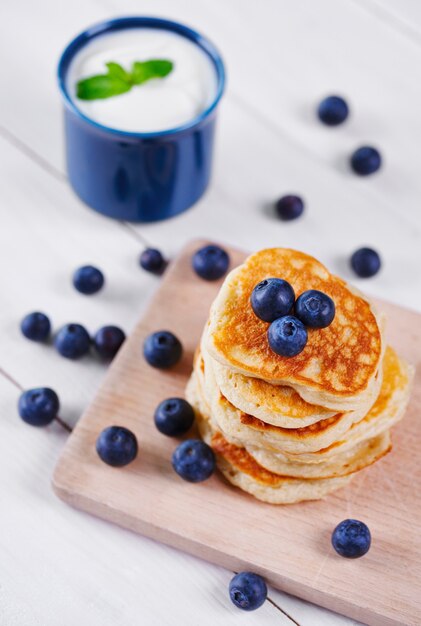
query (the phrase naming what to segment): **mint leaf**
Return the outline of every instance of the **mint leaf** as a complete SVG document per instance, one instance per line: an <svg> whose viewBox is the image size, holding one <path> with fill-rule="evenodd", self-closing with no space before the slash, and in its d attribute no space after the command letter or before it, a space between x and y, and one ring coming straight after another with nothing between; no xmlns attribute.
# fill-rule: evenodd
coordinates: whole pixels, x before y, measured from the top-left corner
<svg viewBox="0 0 421 626"><path fill-rule="evenodd" d="M173 69L173 62L163 59L153 59L144 62L136 61L132 64L132 73L127 72L119 63L111 61L106 63L107 73L93 76L78 81L76 88L76 93L78 99L85 100L90 100L103 99L118 95L125 93L131 89L133 85L140 85L149 80L155 78L162 78L168 75Z"/></svg>
<svg viewBox="0 0 421 626"><path fill-rule="evenodd" d="M131 84L131 75L119 64L115 62L109 62L105 64L108 69L108 74L115 77L125 81Z"/></svg>
<svg viewBox="0 0 421 626"><path fill-rule="evenodd" d="M172 70L174 65L171 61L162 59L153 59L143 62L135 61L132 66L132 72L131 72L133 84L139 85L153 78L162 78L168 75Z"/></svg>
<svg viewBox="0 0 421 626"><path fill-rule="evenodd" d="M112 75L98 75L82 80L77 83L77 98L84 100L88 100L103 99L122 94L130 90L131 88L131 84Z"/></svg>

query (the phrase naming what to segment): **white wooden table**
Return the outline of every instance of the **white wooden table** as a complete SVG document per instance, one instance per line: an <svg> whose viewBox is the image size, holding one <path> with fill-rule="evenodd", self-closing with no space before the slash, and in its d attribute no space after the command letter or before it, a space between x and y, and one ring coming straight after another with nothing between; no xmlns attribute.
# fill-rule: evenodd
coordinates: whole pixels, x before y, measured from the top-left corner
<svg viewBox="0 0 421 626"><path fill-rule="evenodd" d="M191 237L204 236L250 249L283 244L313 253L334 270L351 279L346 259L357 246L369 244L381 251L385 267L377 278L356 284L374 294L421 311L421 92L419 74L421 63L421 4L415 0L267 0L263 2L248 0L74 0L64 3L27 0L3 3L0 17L1 77L0 114L0 252L1 256L0 327L0 623L6 626L143 625L148 626L281 625L348 625L356 623L270 588L270 599L258 612L246 614L233 608L226 594L231 573L78 512L58 501L49 487L52 470L68 434L56 424L44 430L23 425L15 409L20 387L47 385L57 390L63 403L62 418L74 425L104 375L104 366L90 358L74 364L59 357L52 348L35 345L20 336L19 321L26 312L40 308L51 316L55 328L68 321L81 321L92 331L106 323L116 323L129 332L159 282L139 268L136 260L145 243L159 247L170 257ZM228 69L228 88L221 107L214 178L208 193L190 212L165 223L135 226L107 220L86 208L73 194L65 178L60 101L55 82L55 66L60 51L74 34L92 22L111 16L138 13L165 16L187 22L211 37L223 52ZM345 126L330 130L315 121L314 108L321 96L334 92L348 96L353 116ZM380 174L364 180L354 177L345 164L350 151L365 142L380 146L386 165ZM70 275L77 266L90 262L103 268L109 285L92 299L78 296L70 285ZM288 225L275 220L268 207L277 196L296 191L307 200L306 217Z"/></svg>

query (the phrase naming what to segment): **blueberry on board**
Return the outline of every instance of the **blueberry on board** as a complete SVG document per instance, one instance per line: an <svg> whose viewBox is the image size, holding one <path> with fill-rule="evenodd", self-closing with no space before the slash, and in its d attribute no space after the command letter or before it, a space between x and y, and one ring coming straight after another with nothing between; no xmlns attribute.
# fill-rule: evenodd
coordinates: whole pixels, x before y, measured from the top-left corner
<svg viewBox="0 0 421 626"><path fill-rule="evenodd" d="M103 462L114 467L121 467L126 465L133 461L137 455L138 447L136 436L129 429L119 426L111 426L104 429L97 438L96 445L96 451Z"/></svg>
<svg viewBox="0 0 421 626"><path fill-rule="evenodd" d="M229 592L230 598L234 605L243 610L248 611L252 611L258 608L263 604L267 597L267 587L264 579L260 576L251 572L240 572L233 577L229 585Z"/></svg>
<svg viewBox="0 0 421 626"><path fill-rule="evenodd" d="M309 290L302 293L297 299L295 305L295 314L301 322L307 326L313 328L325 328L331 324L335 315L335 305L333 300L326 294L317 290Z"/></svg>
<svg viewBox="0 0 421 626"><path fill-rule="evenodd" d="M301 353L307 342L308 337L306 328L296 316L288 315L277 319L270 324L267 334L270 347L276 354L286 357L291 357Z"/></svg>
<svg viewBox="0 0 421 626"><path fill-rule="evenodd" d="M354 271L359 277L364 278L372 277L380 271L381 261L379 254L374 250L366 246L355 251L352 255L350 260L351 266Z"/></svg>
<svg viewBox="0 0 421 626"><path fill-rule="evenodd" d="M161 369L172 367L181 359L182 353L182 345L178 338L173 333L163 330L152 333L145 339L143 347L143 353L146 360L151 366Z"/></svg>
<svg viewBox="0 0 421 626"><path fill-rule="evenodd" d="M42 342L47 340L50 334L51 326L49 318L43 312L32 312L25 316L21 322L20 328L22 333L27 339L38 342Z"/></svg>
<svg viewBox="0 0 421 626"><path fill-rule="evenodd" d="M116 326L110 325L100 328L95 334L93 338L93 344L96 351L101 358L108 360L112 360L119 350L126 337L122 329Z"/></svg>
<svg viewBox="0 0 421 626"><path fill-rule="evenodd" d="M75 323L69 323L62 327L58 332L54 340L54 344L59 354L68 359L78 359L87 354L90 348L91 340L88 332L82 325Z"/></svg>
<svg viewBox="0 0 421 626"><path fill-rule="evenodd" d="M365 523L354 519L345 519L337 525L332 534L332 543L333 547L338 554L347 558L359 558L367 553L371 544L371 534L369 529Z"/></svg>
<svg viewBox="0 0 421 626"><path fill-rule="evenodd" d="M376 148L369 146L364 146L357 149L351 156L350 164L355 173L361 176L371 175L381 168L382 160L380 153Z"/></svg>
<svg viewBox="0 0 421 626"><path fill-rule="evenodd" d="M45 387L35 388L24 391L19 398L18 405L18 412L23 421L34 426L45 426L51 423L58 414L60 405L58 396L54 390Z"/></svg>
<svg viewBox="0 0 421 626"><path fill-rule="evenodd" d="M97 293L103 286L105 281L103 273L97 268L90 265L79 267L73 274L73 284L77 291L85 295L91 295Z"/></svg>
<svg viewBox="0 0 421 626"><path fill-rule="evenodd" d="M161 274L165 268L166 264L165 260L162 254L159 250L152 248L146 248L141 254L139 260L140 266L146 271L156 274Z"/></svg>
<svg viewBox="0 0 421 626"><path fill-rule="evenodd" d="M216 465L214 452L210 446L201 440L189 439L180 444L175 450L172 456L172 465L177 474L185 480L194 483L203 481L209 478L213 473Z"/></svg>
<svg viewBox="0 0 421 626"><path fill-rule="evenodd" d="M295 298L295 294L291 285L285 280L278 278L267 278L256 285L253 290L250 299L253 310L257 317L267 322L271 322L280 317L287 315L291 310L294 304Z"/></svg>
<svg viewBox="0 0 421 626"><path fill-rule="evenodd" d="M154 418L155 425L160 432L168 436L174 437L182 435L190 429L194 421L195 414L192 406L184 398L168 398L160 403L155 411Z"/></svg>
<svg viewBox="0 0 421 626"><path fill-rule="evenodd" d="M349 108L347 102L342 97L333 95L334 96L329 96L322 100L319 105L317 111L320 121L329 126L336 126L342 124L347 118L349 114Z"/></svg>
<svg viewBox="0 0 421 626"><path fill-rule="evenodd" d="M229 266L230 260L229 256L225 250L218 246L214 245L208 245L196 251L192 258L192 266L195 272L203 279L211 281L221 278L227 271Z"/></svg>
<svg viewBox="0 0 421 626"><path fill-rule="evenodd" d="M304 210L304 201L300 196L296 195L285 195L277 201L275 206L276 212L279 218L285 221L290 221L295 219L301 216Z"/></svg>

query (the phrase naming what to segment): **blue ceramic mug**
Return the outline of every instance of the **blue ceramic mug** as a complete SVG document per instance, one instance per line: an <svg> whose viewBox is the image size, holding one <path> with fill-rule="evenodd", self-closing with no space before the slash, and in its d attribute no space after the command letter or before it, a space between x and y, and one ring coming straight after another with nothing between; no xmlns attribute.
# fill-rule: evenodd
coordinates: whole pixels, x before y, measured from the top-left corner
<svg viewBox="0 0 421 626"><path fill-rule="evenodd" d="M148 222L168 218L186 210L198 200L207 188L211 171L217 107L223 93L225 76L222 59L213 44L197 32L179 23L152 17L125 17L102 22L87 29L71 41L62 54L58 68L58 79L64 105L66 155L68 176L73 189L84 202L97 211L111 217L123 220ZM217 78L217 88L212 102L202 113L184 125L170 130L142 133L122 131L99 124L82 113L76 106L67 89L66 79L70 64L76 53L94 38L106 33L142 27L162 29L177 33L191 40L207 54L214 66Z"/></svg>

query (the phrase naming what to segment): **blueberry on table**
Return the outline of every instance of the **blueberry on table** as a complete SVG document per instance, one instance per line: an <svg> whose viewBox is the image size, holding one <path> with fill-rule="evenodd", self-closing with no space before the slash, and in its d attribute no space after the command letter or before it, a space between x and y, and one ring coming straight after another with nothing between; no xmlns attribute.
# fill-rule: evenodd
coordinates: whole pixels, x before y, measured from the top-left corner
<svg viewBox="0 0 421 626"><path fill-rule="evenodd" d="M203 279L211 281L221 278L227 271L229 266L230 260L229 256L225 250L218 246L214 245L208 245L196 251L192 258L192 266L195 272Z"/></svg>
<svg viewBox="0 0 421 626"><path fill-rule="evenodd" d="M181 443L175 450L172 456L172 465L177 474L185 480L194 483L203 481L209 478L214 472L216 463L214 453L211 447L201 440L190 439Z"/></svg>
<svg viewBox="0 0 421 626"><path fill-rule="evenodd" d="M364 247L355 251L352 255L350 260L351 266L354 271L359 277L364 278L372 277L380 271L381 261L379 254L371 248Z"/></svg>
<svg viewBox="0 0 421 626"><path fill-rule="evenodd" d="M307 342L308 337L306 328L296 316L288 315L277 319L270 324L267 334L270 347L272 351L281 356L286 357L291 357L301 353Z"/></svg>
<svg viewBox="0 0 421 626"><path fill-rule="evenodd" d="M125 340L126 336L122 329L116 326L109 325L100 328L95 334L93 338L93 344L96 351L101 358L108 360L112 360L119 350Z"/></svg>
<svg viewBox="0 0 421 626"><path fill-rule="evenodd" d="M363 146L356 150L351 156L350 163L353 170L357 175L364 176L371 175L381 168L382 160L380 153L376 148L369 146Z"/></svg>
<svg viewBox="0 0 421 626"><path fill-rule="evenodd" d="M264 579L260 576L251 572L240 572L233 577L229 585L229 592L230 598L234 605L239 608L246 611L252 611L257 609L263 604L267 597L267 587Z"/></svg>
<svg viewBox="0 0 421 626"><path fill-rule="evenodd" d="M178 338L171 332L163 330L152 333L145 339L143 347L143 353L146 360L151 366L160 369L168 368L173 366L181 359L182 353L182 345Z"/></svg>
<svg viewBox="0 0 421 626"><path fill-rule="evenodd" d="M19 398L18 405L18 412L23 421L34 426L45 426L49 424L55 419L58 414L60 405L58 396L54 390L45 387L35 388L24 391Z"/></svg>
<svg viewBox="0 0 421 626"><path fill-rule="evenodd" d="M275 206L276 212L279 218L285 221L290 221L296 219L301 216L304 210L304 203L303 199L299 196L295 195L285 195L277 201Z"/></svg>
<svg viewBox="0 0 421 626"><path fill-rule="evenodd" d="M136 436L129 429L119 426L111 426L104 429L97 438L96 445L96 451L103 462L114 467L122 467L133 461L137 455L138 447Z"/></svg>
<svg viewBox="0 0 421 626"><path fill-rule="evenodd" d="M20 327L22 333L27 339L38 342L43 342L47 340L50 334L51 326L49 318L43 312L32 312L25 316L22 321Z"/></svg>
<svg viewBox="0 0 421 626"><path fill-rule="evenodd" d="M317 290L309 290L302 293L297 299L295 305L295 315L305 325L312 328L325 328L331 324L335 316L335 305L333 300L326 294Z"/></svg>
<svg viewBox="0 0 421 626"><path fill-rule="evenodd" d="M168 398L159 404L154 415L154 421L157 429L163 434L173 437L180 436L189 430L193 424L195 415L192 407L184 398Z"/></svg>
<svg viewBox="0 0 421 626"><path fill-rule="evenodd" d="M336 126L342 124L347 118L349 114L349 108L347 102L342 97L333 95L327 97L320 102L317 112L320 121L329 126Z"/></svg>
<svg viewBox="0 0 421 626"><path fill-rule="evenodd" d="M146 271L156 274L161 274L165 268L166 262L162 254L159 250L152 248L146 248L141 254L139 260L140 266Z"/></svg>
<svg viewBox="0 0 421 626"><path fill-rule="evenodd" d="M91 340L88 332L82 325L75 323L70 323L62 327L58 332L53 343L59 354L68 359L78 359L88 353L91 344Z"/></svg>
<svg viewBox="0 0 421 626"><path fill-rule="evenodd" d="M287 315L291 310L294 304L295 298L295 294L291 285L285 280L278 278L267 278L256 285L253 290L250 298L252 308L257 317L267 322L271 322L280 317Z"/></svg>
<svg viewBox="0 0 421 626"><path fill-rule="evenodd" d="M90 265L80 267L76 270L73 276L73 284L76 290L85 295L91 295L97 293L103 286L105 281L103 273L97 268Z"/></svg>
<svg viewBox="0 0 421 626"><path fill-rule="evenodd" d="M347 558L359 558L367 553L371 544L371 534L369 529L365 523L354 519L345 519L337 525L332 534L332 543L333 547L338 554Z"/></svg>

